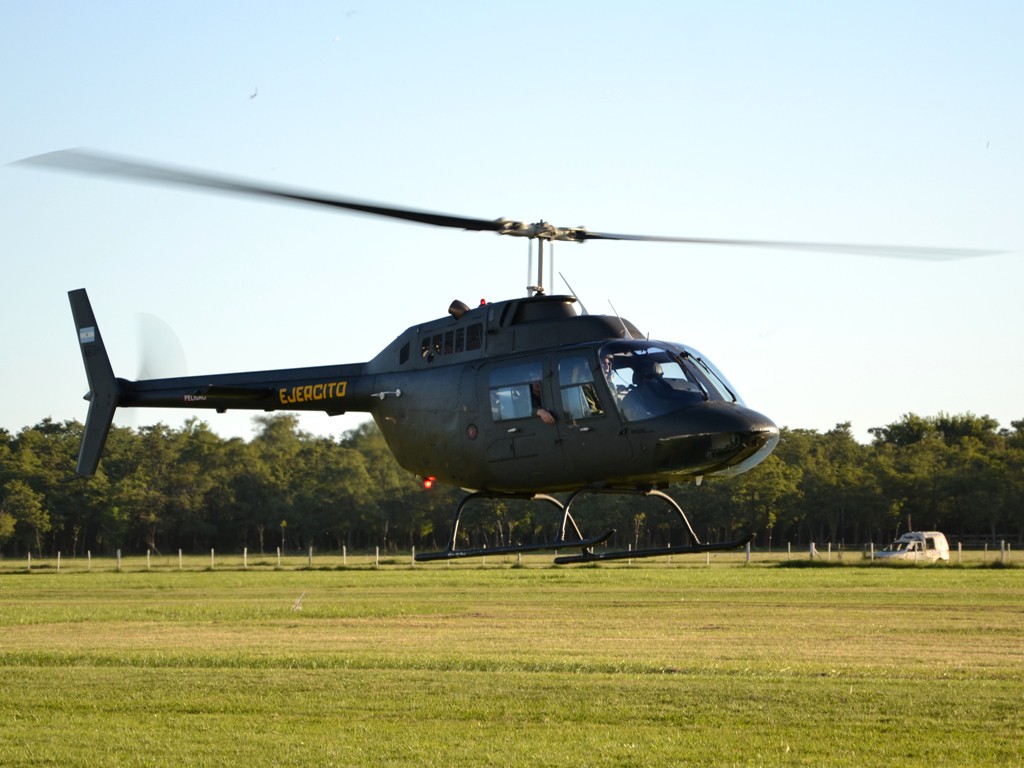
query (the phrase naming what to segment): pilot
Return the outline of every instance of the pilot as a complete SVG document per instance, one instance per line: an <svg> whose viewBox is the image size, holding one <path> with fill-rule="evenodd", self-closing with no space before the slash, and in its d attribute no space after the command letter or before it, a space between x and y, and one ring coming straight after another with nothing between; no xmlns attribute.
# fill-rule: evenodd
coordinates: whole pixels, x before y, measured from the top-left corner
<svg viewBox="0 0 1024 768"><path fill-rule="evenodd" d="M601 363L602 371L612 393L620 398L624 392L625 387L617 383L615 379L615 369L613 363L613 356L609 354L604 356Z"/></svg>
<svg viewBox="0 0 1024 768"><path fill-rule="evenodd" d="M613 359L611 355L605 355L602 359L602 370L605 377L610 382L614 371L613 366Z"/></svg>
<svg viewBox="0 0 1024 768"><path fill-rule="evenodd" d="M632 380L633 386L622 400L622 409L627 420L638 420L654 416L657 410L657 403L660 398L659 391L664 385L662 367L657 361L649 359L641 359L635 365Z"/></svg>

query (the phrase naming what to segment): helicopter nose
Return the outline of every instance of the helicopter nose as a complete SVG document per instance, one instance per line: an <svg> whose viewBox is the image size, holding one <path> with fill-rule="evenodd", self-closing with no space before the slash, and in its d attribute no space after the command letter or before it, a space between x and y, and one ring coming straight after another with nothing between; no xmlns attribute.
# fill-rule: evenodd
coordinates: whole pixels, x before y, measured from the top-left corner
<svg viewBox="0 0 1024 768"><path fill-rule="evenodd" d="M760 413L744 408L744 416L747 422L745 433L737 435L744 447L736 453L729 467L713 474L720 475L737 475L747 471L760 463L769 456L778 444L780 437L780 430L772 420Z"/></svg>
<svg viewBox="0 0 1024 768"><path fill-rule="evenodd" d="M665 471L684 471L707 476L730 476L740 474L754 467L769 456L779 442L779 429L772 420L760 413L734 403L705 403L698 409L678 413L668 433L659 438L655 454L658 467Z"/></svg>

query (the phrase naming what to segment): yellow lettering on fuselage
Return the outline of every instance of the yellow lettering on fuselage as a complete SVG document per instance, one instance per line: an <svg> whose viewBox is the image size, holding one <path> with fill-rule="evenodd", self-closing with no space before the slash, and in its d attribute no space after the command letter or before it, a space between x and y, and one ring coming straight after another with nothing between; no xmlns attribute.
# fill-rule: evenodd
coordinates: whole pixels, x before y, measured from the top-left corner
<svg viewBox="0 0 1024 768"><path fill-rule="evenodd" d="M325 400L345 397L347 388L347 382L342 381L338 382L329 382L283 388L279 390L279 402L284 405Z"/></svg>

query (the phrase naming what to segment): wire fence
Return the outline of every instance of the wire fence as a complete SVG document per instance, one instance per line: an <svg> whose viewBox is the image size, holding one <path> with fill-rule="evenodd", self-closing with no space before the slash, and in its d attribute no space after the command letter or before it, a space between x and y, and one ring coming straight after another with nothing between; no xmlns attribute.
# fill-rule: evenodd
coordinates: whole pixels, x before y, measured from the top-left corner
<svg viewBox="0 0 1024 768"><path fill-rule="evenodd" d="M211 549L208 554L185 553L181 550L171 554L148 551L144 554L116 552L112 555L94 555L90 552L73 556L56 555L45 557L29 554L21 558L0 558L0 574L22 572L51 573L209 571L327 570L338 569L526 567L553 567L552 562L558 552L522 554L500 554L417 563L415 550L381 552L380 548L357 551L316 551L312 547L304 552L253 553L244 548L241 552L221 552ZM612 563L602 563L600 567L695 567L796 564L876 566L929 565L934 560L920 552L900 559L880 558L875 544L868 544L862 550L812 544L806 548L795 548L791 545L771 550L743 549L727 552L663 555L658 557L626 559ZM938 564L961 566L1014 565L1011 543L1001 540L969 548L959 543L951 548L948 560ZM566 553L575 551L567 546Z"/></svg>

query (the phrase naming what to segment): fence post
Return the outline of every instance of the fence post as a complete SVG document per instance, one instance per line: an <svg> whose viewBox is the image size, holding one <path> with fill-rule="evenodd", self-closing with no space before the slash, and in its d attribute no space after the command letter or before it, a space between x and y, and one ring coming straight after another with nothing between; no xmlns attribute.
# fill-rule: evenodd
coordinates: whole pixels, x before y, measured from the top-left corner
<svg viewBox="0 0 1024 768"><path fill-rule="evenodd" d="M179 571L183 569L183 561L182 550L180 547L178 551Z"/></svg>
<svg viewBox="0 0 1024 768"><path fill-rule="evenodd" d="M374 567L379 567L379 546L375 546L375 552Z"/></svg>
<svg viewBox="0 0 1024 768"><path fill-rule="evenodd" d="M812 540L809 547L809 558L813 561L816 553L815 544Z"/></svg>
<svg viewBox="0 0 1024 768"><path fill-rule="evenodd" d="M277 547L277 566L280 570L281 566L281 548Z"/></svg>
<svg viewBox="0 0 1024 768"><path fill-rule="evenodd" d="M313 562L313 548L311 545L308 550L308 567L312 568Z"/></svg>
<svg viewBox="0 0 1024 768"><path fill-rule="evenodd" d="M751 552L751 543L748 541L745 546L745 558L746 564L750 564Z"/></svg>
<svg viewBox="0 0 1024 768"><path fill-rule="evenodd" d="M60 572L61 564L61 554L58 550L57 555L56 569L58 573Z"/></svg>
<svg viewBox="0 0 1024 768"><path fill-rule="evenodd" d="M87 571L91 571L91 550L87 550Z"/></svg>
<svg viewBox="0 0 1024 768"><path fill-rule="evenodd" d="M243 547L243 569L247 569L247 547Z"/></svg>
<svg viewBox="0 0 1024 768"><path fill-rule="evenodd" d="M410 561L412 566L415 566L415 545L413 545L411 549L411 561Z"/></svg>
<svg viewBox="0 0 1024 768"><path fill-rule="evenodd" d="M347 566L347 546L343 544L342 551L342 556L343 566Z"/></svg>
<svg viewBox="0 0 1024 768"><path fill-rule="evenodd" d="M962 542L958 542L957 545L958 556L957 561L958 565L962 564Z"/></svg>
<svg viewBox="0 0 1024 768"><path fill-rule="evenodd" d="M31 551L28 551L27 556L27 570L31 572Z"/></svg>
<svg viewBox="0 0 1024 768"><path fill-rule="evenodd" d="M215 550L211 547L210 554L210 565L211 569L215 569Z"/></svg>
<svg viewBox="0 0 1024 768"><path fill-rule="evenodd" d="M151 549L147 547L147 571L151 570Z"/></svg>
<svg viewBox="0 0 1024 768"><path fill-rule="evenodd" d="M116 549L116 568L117 572L121 572L121 560L122 558L121 553L121 549Z"/></svg>

